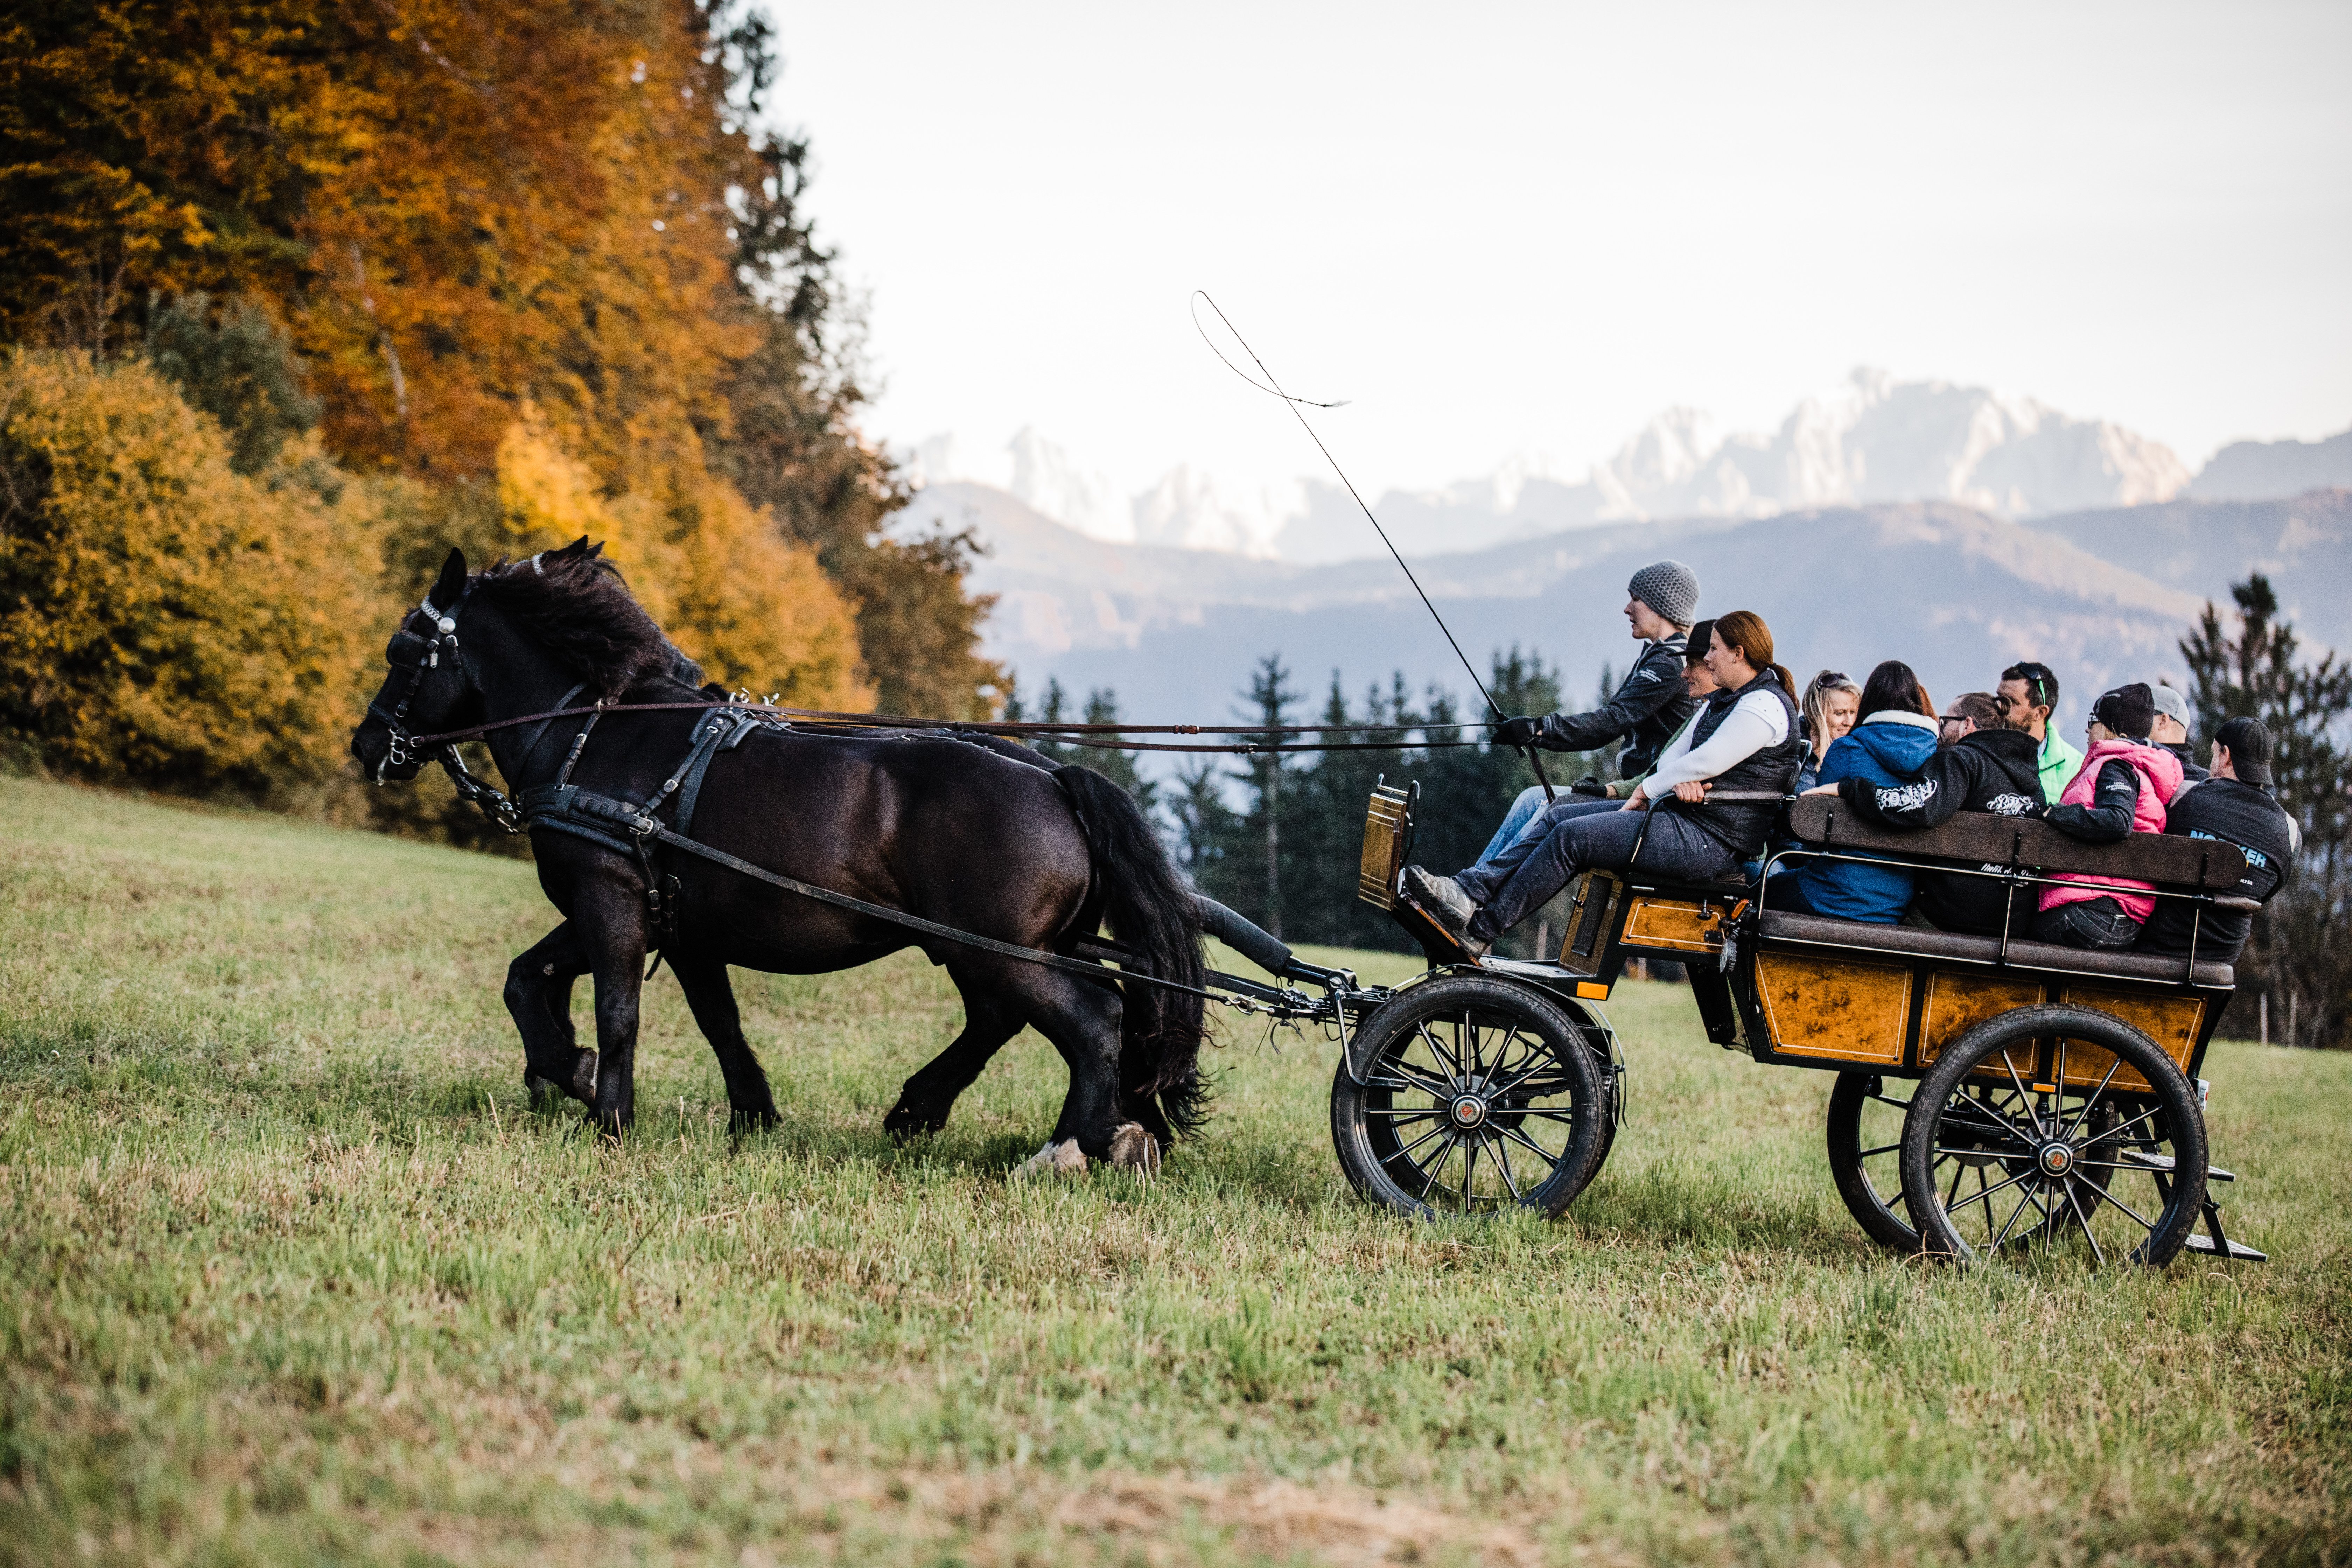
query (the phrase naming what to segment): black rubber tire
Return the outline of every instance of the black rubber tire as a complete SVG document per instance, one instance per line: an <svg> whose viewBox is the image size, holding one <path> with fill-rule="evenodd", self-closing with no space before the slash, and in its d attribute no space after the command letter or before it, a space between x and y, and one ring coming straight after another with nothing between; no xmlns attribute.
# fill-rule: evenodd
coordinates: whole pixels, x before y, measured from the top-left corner
<svg viewBox="0 0 2352 1568"><path fill-rule="evenodd" d="M1405 988L1364 1020L1358 1038L1370 1066L1365 1086L1351 1080L1344 1058L1335 1073L1331 1100L1332 1141L1342 1169L1360 1195L1406 1214L1474 1213L1515 1203L1556 1218L1596 1174L1612 1131L1606 1068L1567 1009L1532 985L1481 975L1455 975ZM1475 1116L1456 1117L1455 1110L1465 1099L1478 1101Z"/></svg>
<svg viewBox="0 0 2352 1568"><path fill-rule="evenodd" d="M1905 1121L1902 1186L1925 1252L1960 1260L2074 1247L2097 1261L2166 1266L2184 1248L2200 1216L2205 1194L2208 1149L2200 1106L2180 1067L2144 1033L2114 1016L2074 1005L2046 1005L2013 1010L1978 1025L1944 1051L1922 1082ZM2118 1091L2110 1081L2095 1088L2067 1089L2063 1059L2052 1068L2055 1093L2034 1093L2035 1041L2096 1047L2142 1076L2147 1090ZM2007 1190L2020 1193L2006 1219L1994 1223ZM1963 1195L1959 1190L1973 1169L1979 1190ZM1947 1169L1952 1177L1948 1194L1939 1181ZM1992 1077L1969 1076L1990 1064Z"/></svg>
<svg viewBox="0 0 2352 1568"><path fill-rule="evenodd" d="M1892 1119L1906 1110L1908 1102L1887 1094L1887 1081L1876 1073L1851 1071L1839 1073L1830 1099L1826 1119L1827 1152L1835 1186L1851 1214L1872 1241L1893 1251L1914 1255L1920 1250L1920 1237L1911 1223L1901 1187L1900 1122ZM1864 1116L1877 1107L1872 1136L1890 1139L1864 1148L1862 1140ZM1890 1123L1883 1131L1874 1124L1880 1121Z"/></svg>

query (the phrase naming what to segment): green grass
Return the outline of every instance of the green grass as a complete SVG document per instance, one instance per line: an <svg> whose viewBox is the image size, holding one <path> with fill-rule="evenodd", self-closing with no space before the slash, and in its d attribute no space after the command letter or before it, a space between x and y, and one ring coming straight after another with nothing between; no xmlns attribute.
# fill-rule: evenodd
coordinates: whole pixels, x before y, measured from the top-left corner
<svg viewBox="0 0 2352 1568"><path fill-rule="evenodd" d="M1836 1202L1819 1144L1827 1075L1763 1068L1705 1045L1685 992L1629 983L1611 1005L1633 1065L1632 1118L1608 1169L1564 1221L1402 1222L1350 1198L1328 1146L1328 1045L1230 1022L1213 1123L1148 1185L1122 1173L1008 1184L1051 1124L1066 1075L1034 1035L1010 1046L936 1141L899 1151L878 1130L899 1080L950 1037L959 1009L940 973L913 956L827 978L740 977L748 1029L775 1080L782 1129L731 1142L717 1069L666 978L649 986L636 1135L616 1149L527 1108L499 989L507 960L554 922L526 866L272 819L203 813L41 783L0 784L0 1562L643 1561L974 1563L1317 1562L2343 1563L2352 1552L2352 1296L2347 1282L2349 1058L2218 1046L2209 1059L2216 1158L2240 1171L2230 1216L2275 1264L2091 1274L2064 1260L1961 1273L1874 1254ZM1356 954L1368 975L1397 977L1402 960Z"/></svg>

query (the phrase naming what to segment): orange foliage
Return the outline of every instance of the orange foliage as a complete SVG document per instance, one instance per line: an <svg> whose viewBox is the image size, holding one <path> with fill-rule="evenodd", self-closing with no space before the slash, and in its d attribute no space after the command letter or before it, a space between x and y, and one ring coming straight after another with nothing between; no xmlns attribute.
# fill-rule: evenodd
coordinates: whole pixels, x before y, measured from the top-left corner
<svg viewBox="0 0 2352 1568"><path fill-rule="evenodd" d="M499 448L497 490L501 528L517 554L551 548L584 535L601 541L647 610L716 681L777 693L790 704L851 710L870 707L874 695L861 668L853 608L819 567L813 550L788 542L730 487L710 477L698 461L681 461L645 475L625 496L607 500L584 465L566 453L542 422L529 414L508 430Z"/></svg>
<svg viewBox="0 0 2352 1568"><path fill-rule="evenodd" d="M981 605L964 596L960 550L877 542L878 526L903 497L848 420L857 389L822 361L822 258L794 218L799 150L755 144L739 121L744 58L765 59L766 39L727 36L698 0L97 0L86 6L20 7L0 25L0 339L62 338L108 354L129 335L109 317L195 293L258 302L288 330L324 413L320 435L338 460L366 472L395 472L451 500L403 514L445 521L495 486L504 531L575 537L532 514L603 520L638 590L679 641L729 679L844 707L872 701L874 675L897 703L984 717L1003 674L975 654ZM393 538L392 557L432 554L420 542Z"/></svg>
<svg viewBox="0 0 2352 1568"><path fill-rule="evenodd" d="M371 7L275 0L204 8L136 1L96 8L47 47L20 36L2 51L0 213L21 226L0 321L21 339L37 305L86 270L120 278L119 291L252 293L270 300L288 323L328 406L325 437L343 459L441 478L488 474L501 433L522 402L535 402L612 483L649 447L674 456L697 425L722 419L717 384L758 340L732 272L736 249L726 191L767 176L750 142L726 116L724 72L705 60L702 14L680 0L625 5L407 0Z"/></svg>
<svg viewBox="0 0 2352 1568"><path fill-rule="evenodd" d="M359 500L332 507L301 482L296 461L250 479L231 470L226 438L143 364L101 370L79 354L16 353L0 363L0 724L37 740L48 759L78 772L257 793L331 771L340 756L375 596Z"/></svg>

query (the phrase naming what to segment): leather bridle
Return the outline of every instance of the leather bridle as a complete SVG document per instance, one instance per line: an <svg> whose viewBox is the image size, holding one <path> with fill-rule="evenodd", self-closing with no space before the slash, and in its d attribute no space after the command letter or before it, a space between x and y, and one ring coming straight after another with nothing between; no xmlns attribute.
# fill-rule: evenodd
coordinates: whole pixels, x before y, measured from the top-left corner
<svg viewBox="0 0 2352 1568"><path fill-rule="evenodd" d="M407 714L429 671L437 668L445 643L454 657L459 646L457 617L473 589L469 580L457 605L445 613L435 605L429 595L404 618L394 636L394 641L404 636L422 644L422 652L415 661L404 664L387 652L387 661L394 670L405 669L410 679L388 712L376 699L367 705L367 714L385 725L391 736L385 754L374 771L374 782L383 785L386 768L423 760L423 754L415 749L416 738L407 726Z"/></svg>
<svg viewBox="0 0 2352 1568"><path fill-rule="evenodd" d="M431 760L440 762L460 797L478 806L494 825L511 836L525 830L520 814L501 793L471 775L454 742L444 742L428 754L425 742L409 729L406 717L429 672L438 668L445 647L454 661L459 651L457 620L473 591L474 582L469 578L456 605L444 611L428 595L404 617L393 640L407 636L422 645L419 658L406 664L386 654L393 669L407 671L408 680L389 710L373 699L367 705L366 714L384 725L390 733L385 752L373 772L375 784L384 784L388 768Z"/></svg>

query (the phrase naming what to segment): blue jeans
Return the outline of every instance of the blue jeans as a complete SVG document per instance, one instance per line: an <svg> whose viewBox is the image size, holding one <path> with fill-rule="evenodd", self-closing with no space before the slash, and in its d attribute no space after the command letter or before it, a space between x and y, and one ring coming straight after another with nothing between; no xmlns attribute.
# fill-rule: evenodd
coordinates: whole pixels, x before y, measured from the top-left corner
<svg viewBox="0 0 2352 1568"><path fill-rule="evenodd" d="M1544 791L1541 786L1529 786L1518 795L1499 826L1475 863L1483 865L1492 860L1513 842L1547 804Z"/></svg>
<svg viewBox="0 0 2352 1568"><path fill-rule="evenodd" d="M1540 785L1528 787L1517 797L1497 830L1475 864L1480 867L1489 866L1522 837L1549 832L1565 821L1597 811L1622 809L1624 802L1603 797L1576 795L1563 789L1557 792L1557 799L1548 805L1543 789Z"/></svg>
<svg viewBox="0 0 2352 1568"><path fill-rule="evenodd" d="M1570 811L1540 837L1528 833L1494 865L1463 869L1455 878L1465 893L1482 906L1469 924L1473 936L1490 942L1524 919L1586 869L1596 868L1627 868L1636 842L1641 842L1641 869L1671 880L1706 880L1723 876L1738 864L1729 850L1679 812L1662 810L1647 813L1622 809L1622 803L1598 802L1601 812Z"/></svg>

